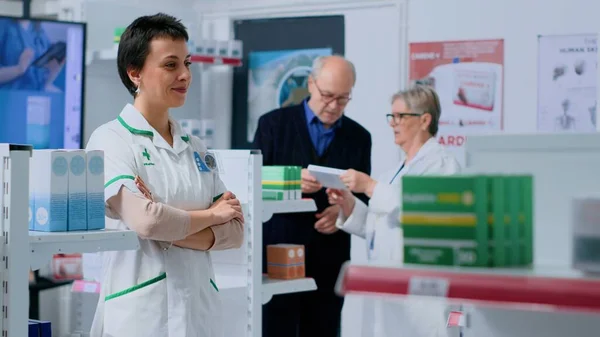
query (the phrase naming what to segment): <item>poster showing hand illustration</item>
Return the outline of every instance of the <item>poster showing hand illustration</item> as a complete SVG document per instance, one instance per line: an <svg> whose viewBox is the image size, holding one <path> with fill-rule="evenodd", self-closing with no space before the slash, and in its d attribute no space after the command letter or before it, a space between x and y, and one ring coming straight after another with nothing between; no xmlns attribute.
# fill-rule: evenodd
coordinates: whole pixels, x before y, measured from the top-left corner
<svg viewBox="0 0 600 337"><path fill-rule="evenodd" d="M474 41L451 41L439 42L411 43L409 47L410 52L409 79L411 85L415 83L425 84L433 87L439 95L442 112L439 123L438 142L446 146L456 157L459 162L464 165L464 146L467 135L488 133L502 130L503 106L503 82L504 48L503 40L476 40Z"/></svg>
<svg viewBox="0 0 600 337"><path fill-rule="evenodd" d="M584 34L582 35L569 35L539 36L538 43L539 66L538 73L538 117L537 130L545 132L596 132L597 76L597 34Z"/></svg>
<svg viewBox="0 0 600 337"><path fill-rule="evenodd" d="M249 70L248 79L248 106L247 141L252 142L259 118L264 114L276 108L299 104L309 95L307 85L313 62L319 56L331 55L333 51L329 48L321 48L317 49L308 49L250 52L248 66Z"/></svg>

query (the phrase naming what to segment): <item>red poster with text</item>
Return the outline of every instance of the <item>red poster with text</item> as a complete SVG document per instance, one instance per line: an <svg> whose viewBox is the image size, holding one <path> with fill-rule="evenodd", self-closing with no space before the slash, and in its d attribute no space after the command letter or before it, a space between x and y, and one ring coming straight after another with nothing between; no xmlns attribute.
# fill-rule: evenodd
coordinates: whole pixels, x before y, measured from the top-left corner
<svg viewBox="0 0 600 337"><path fill-rule="evenodd" d="M456 157L459 162L464 166L464 145L467 135L490 133L494 133L502 130L503 106L503 77L504 49L503 40L478 40L474 41L458 41L415 43L411 43L409 47L409 78L410 84L418 83L433 86L439 96L442 109L438 138L439 143L445 145Z"/></svg>

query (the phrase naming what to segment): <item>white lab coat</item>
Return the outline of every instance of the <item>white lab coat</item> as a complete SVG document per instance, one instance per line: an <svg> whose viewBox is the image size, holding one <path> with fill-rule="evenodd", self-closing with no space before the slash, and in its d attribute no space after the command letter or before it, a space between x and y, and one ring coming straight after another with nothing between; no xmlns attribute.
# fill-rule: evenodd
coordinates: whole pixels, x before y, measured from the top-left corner
<svg viewBox="0 0 600 337"><path fill-rule="evenodd" d="M180 248L169 243L139 238L140 248L136 250L107 252L103 253L103 265L101 293L90 337L222 337L222 309L209 252ZM198 138L183 134L178 123L170 120L175 143L172 147L155 131L132 105L127 105L117 119L97 128L91 137L86 149L105 150L105 201L117 194L122 185L137 192L133 179L138 174L149 187L157 201L185 210L207 209L216 197L226 190L216 170L212 170L205 165L206 148ZM107 206L106 228L111 229L128 229Z"/></svg>
<svg viewBox="0 0 600 337"><path fill-rule="evenodd" d="M411 162L403 166L403 161L394 168L384 173L379 177L368 206L356 198L353 212L346 220L341 213L336 224L338 228L366 239L368 260L373 263L387 265L401 265L403 261L403 238L402 229L398 224L400 212L400 201L402 176L413 175L452 175L460 172L460 166L456 159L438 143L435 138L430 138L421 148ZM388 302L382 298L375 301L371 300L365 300L363 323L363 336L376 336L380 337L403 336L418 337L443 336L443 330L435 334L431 332L435 325L436 331L445 313L445 306L438 303L426 303L413 300L401 302L396 301ZM370 314L374 311L375 315Z"/></svg>

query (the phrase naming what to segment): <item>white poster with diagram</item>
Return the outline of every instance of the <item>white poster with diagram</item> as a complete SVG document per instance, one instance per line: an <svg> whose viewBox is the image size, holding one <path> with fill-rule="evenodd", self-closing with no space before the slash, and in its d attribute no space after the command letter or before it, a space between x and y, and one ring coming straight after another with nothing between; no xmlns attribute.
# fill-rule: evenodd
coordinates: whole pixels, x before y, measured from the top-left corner
<svg viewBox="0 0 600 337"><path fill-rule="evenodd" d="M568 35L540 36L538 43L538 109L537 130L544 132L596 132L597 79L598 73L597 34L583 34L581 35Z"/></svg>

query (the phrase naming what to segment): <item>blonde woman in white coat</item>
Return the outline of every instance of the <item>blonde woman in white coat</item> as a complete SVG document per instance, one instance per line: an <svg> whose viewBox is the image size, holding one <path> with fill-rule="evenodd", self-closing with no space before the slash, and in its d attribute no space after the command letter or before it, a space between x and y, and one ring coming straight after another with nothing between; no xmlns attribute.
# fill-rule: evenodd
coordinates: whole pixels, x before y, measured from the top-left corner
<svg viewBox="0 0 600 337"><path fill-rule="evenodd" d="M344 190L328 189L329 203L340 205L341 209L336 226L349 233L365 238L367 243L367 255L370 262L391 265L401 265L403 261L403 249L402 230L398 223L400 208L401 177L408 175L452 175L460 172L460 166L454 157L438 144L435 138L441 113L441 109L438 96L432 88L424 86L417 86L397 93L392 97L392 112L386 115L388 122L393 131L395 143L400 146L405 154L401 162L375 180L367 174L350 169L341 177L348 189ZM403 305L397 303L387 308L376 306L374 319L365 318L363 328L368 335L379 336L396 336L427 337L432 336L432 329L442 326L445 307L436 303L431 306L412 301ZM370 197L368 206L351 194L356 193L364 193Z"/></svg>

